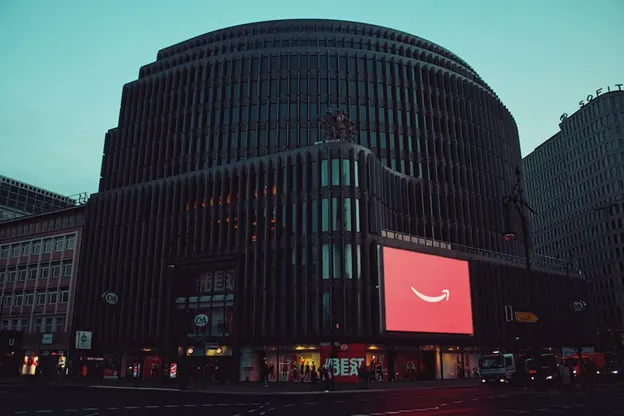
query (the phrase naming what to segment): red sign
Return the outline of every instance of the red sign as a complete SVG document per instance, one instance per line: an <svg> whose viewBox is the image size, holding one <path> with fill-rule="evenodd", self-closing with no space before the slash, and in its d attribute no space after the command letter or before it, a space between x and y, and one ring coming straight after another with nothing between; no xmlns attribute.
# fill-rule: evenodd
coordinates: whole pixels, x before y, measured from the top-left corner
<svg viewBox="0 0 624 416"><path fill-rule="evenodd" d="M473 326L468 262L466 261L387 247L383 247L384 275L385 323L386 331L432 333L463 334L473 334Z"/></svg>
<svg viewBox="0 0 624 416"><path fill-rule="evenodd" d="M324 366L333 370L333 374L335 383L359 383L358 370L361 365L365 364L366 352L366 348L365 344L342 344L336 348L336 358L330 358L332 351L332 346L329 344L321 346L321 360Z"/></svg>

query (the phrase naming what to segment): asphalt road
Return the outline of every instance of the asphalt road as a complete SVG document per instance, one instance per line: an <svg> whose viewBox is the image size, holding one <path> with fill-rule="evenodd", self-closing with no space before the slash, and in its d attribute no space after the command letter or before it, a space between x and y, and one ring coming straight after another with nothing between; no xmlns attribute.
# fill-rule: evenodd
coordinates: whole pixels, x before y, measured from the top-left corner
<svg viewBox="0 0 624 416"><path fill-rule="evenodd" d="M586 415L592 413L602 415L624 415L624 386L607 386L592 390L558 391L540 393L526 392L504 388L490 388L486 387L404 390L359 393L277 394L213 394L145 389L106 389L82 387L26 386L5 386L0 386L0 415L47 416L65 415L88 416L137 416L141 415L162 416L320 416L334 416L437 415L488 415L541 414Z"/></svg>

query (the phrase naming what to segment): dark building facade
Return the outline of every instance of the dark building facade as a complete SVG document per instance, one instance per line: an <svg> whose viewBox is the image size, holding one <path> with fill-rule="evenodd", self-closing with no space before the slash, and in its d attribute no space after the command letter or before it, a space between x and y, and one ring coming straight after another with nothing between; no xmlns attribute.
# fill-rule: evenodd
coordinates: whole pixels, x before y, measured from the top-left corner
<svg viewBox="0 0 624 416"><path fill-rule="evenodd" d="M602 333L601 342L604 347L620 342L618 330L624 327L624 96L621 84L598 90L594 99L592 95L580 103L581 108L569 116L562 116L560 131L524 158L524 164L527 174L528 196L537 215L533 217L534 243L538 253L568 260L576 265L587 277L591 284L592 302L596 315L596 323Z"/></svg>
<svg viewBox="0 0 624 416"><path fill-rule="evenodd" d="M175 348L189 356L228 356L227 365L243 379L252 379L256 349L274 357L278 379L292 379L293 374L279 357L298 351L320 364L319 343L326 341L360 343L385 351L385 337L379 275L383 266L379 252L391 232L425 242L410 244L409 249L446 247L443 256L477 251L486 258L506 257L501 266L488 266L494 276L517 263L522 250L520 243L503 241L500 199L515 183L514 169L521 161L516 122L494 93L465 62L441 47L414 36L378 26L327 20L293 20L249 24L210 33L160 51L157 61L142 68L138 80L124 86L119 126L107 132L99 192L90 198L81 266L77 328L93 331L94 353L123 355L130 363L144 350L152 351L151 362ZM475 337L396 335L393 342L406 345L429 342L426 354L442 354L440 345L496 345L508 342L502 309L493 326L475 324ZM329 140L317 117L336 107L346 111L357 129L353 142ZM502 290L494 281L482 289L481 299L497 299L497 307L505 304ZM98 302L106 291L120 295L114 308L102 307ZM198 338L220 347L201 349L188 340ZM462 254L472 267L480 271L475 254ZM172 292L176 308L169 306ZM558 308L559 319L567 312Z"/></svg>

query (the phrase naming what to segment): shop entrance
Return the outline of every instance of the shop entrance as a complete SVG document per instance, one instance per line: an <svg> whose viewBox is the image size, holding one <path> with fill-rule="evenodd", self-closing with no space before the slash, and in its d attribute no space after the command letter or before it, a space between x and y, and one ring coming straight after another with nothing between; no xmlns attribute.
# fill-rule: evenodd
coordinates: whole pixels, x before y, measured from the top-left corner
<svg viewBox="0 0 624 416"><path fill-rule="evenodd" d="M232 357L228 356L211 357L201 356L190 356L185 358L186 362L184 367L188 368L193 378L197 381L205 383L218 382L226 382L232 373Z"/></svg>

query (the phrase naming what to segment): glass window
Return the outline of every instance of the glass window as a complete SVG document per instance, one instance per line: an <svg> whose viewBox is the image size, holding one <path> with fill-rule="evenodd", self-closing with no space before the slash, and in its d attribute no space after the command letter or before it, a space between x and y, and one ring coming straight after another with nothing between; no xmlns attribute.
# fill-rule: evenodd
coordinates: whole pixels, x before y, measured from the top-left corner
<svg viewBox="0 0 624 416"><path fill-rule="evenodd" d="M340 160L338 159L332 159L332 167L331 165L332 173L332 185L337 186L341 185L340 184Z"/></svg>
<svg viewBox="0 0 624 416"><path fill-rule="evenodd" d="M44 240L44 253L51 253L52 251L53 244L53 240L51 239L48 239Z"/></svg>
<svg viewBox="0 0 624 416"><path fill-rule="evenodd" d="M37 267L35 266L29 270L29 280L35 280L37 277Z"/></svg>
<svg viewBox="0 0 624 416"><path fill-rule="evenodd" d="M69 292L67 291L63 291L61 292L60 293L60 303L67 303L69 298Z"/></svg>
<svg viewBox="0 0 624 416"><path fill-rule="evenodd" d="M58 293L56 292L51 292L47 294L49 295L48 299L48 303L51 304L56 304L58 300Z"/></svg>
<svg viewBox="0 0 624 416"><path fill-rule="evenodd" d="M322 323L322 327L324 330L328 330L330 326L330 298L329 293L325 292L323 294L323 306Z"/></svg>
<svg viewBox="0 0 624 416"><path fill-rule="evenodd" d="M330 275L330 249L328 244L324 244L323 246L322 244L322 279L329 279Z"/></svg>
<svg viewBox="0 0 624 416"><path fill-rule="evenodd" d="M22 251L21 255L24 256L28 256L30 255L30 251L31 247L30 243L27 243L22 245Z"/></svg>
<svg viewBox="0 0 624 416"><path fill-rule="evenodd" d="M356 159L356 161L353 161L354 165L354 172L353 179L354 185L355 187L359 187L359 163Z"/></svg>
<svg viewBox="0 0 624 416"><path fill-rule="evenodd" d="M360 225L359 206L359 199L355 199L355 230L356 232L360 232Z"/></svg>
<svg viewBox="0 0 624 416"><path fill-rule="evenodd" d="M64 239L62 238L57 238L59 239L55 239L55 251L60 252L58 251L63 251L64 247Z"/></svg>
<svg viewBox="0 0 624 416"><path fill-rule="evenodd" d="M34 332L44 332L44 329L43 322L42 318L36 318L35 321L35 327Z"/></svg>
<svg viewBox="0 0 624 416"><path fill-rule="evenodd" d="M329 231L329 201L326 197L321 200L321 232L325 232Z"/></svg>
<svg viewBox="0 0 624 416"><path fill-rule="evenodd" d="M341 266L340 261L341 257L340 252L340 247L338 244L334 244L333 247L333 279L341 279L342 277Z"/></svg>
<svg viewBox="0 0 624 416"><path fill-rule="evenodd" d="M63 276L67 277L71 276L72 268L72 263L70 262L68 262L63 264Z"/></svg>
<svg viewBox="0 0 624 416"><path fill-rule="evenodd" d="M321 160L321 185L322 187L330 185L329 184L329 167L328 160Z"/></svg>
<svg viewBox="0 0 624 416"><path fill-rule="evenodd" d="M361 270L362 272L361 263L361 247L360 245L356 245L355 262L355 271L357 280L361 279Z"/></svg>
<svg viewBox="0 0 624 416"><path fill-rule="evenodd" d="M40 278L45 279L49 277L49 265L42 265L40 269Z"/></svg>
<svg viewBox="0 0 624 416"><path fill-rule="evenodd" d="M339 231L339 225L338 223L339 219L338 212L339 208L338 203L338 198L332 198L332 230L335 231Z"/></svg>
<svg viewBox="0 0 624 416"><path fill-rule="evenodd" d="M352 245L350 244L345 244L344 249L344 278L347 279L353 279L353 254Z"/></svg>
<svg viewBox="0 0 624 416"><path fill-rule="evenodd" d="M40 305L45 304L46 298L46 293L44 292L42 293L37 293L37 304Z"/></svg>
<svg viewBox="0 0 624 416"><path fill-rule="evenodd" d="M14 306L22 306L23 300L23 295L16 295L14 299Z"/></svg>
<svg viewBox="0 0 624 416"><path fill-rule="evenodd" d="M41 241L37 241L33 243L32 248L32 253L33 255L37 255L40 254L41 248Z"/></svg>
<svg viewBox="0 0 624 416"><path fill-rule="evenodd" d="M343 210L343 214L344 230L347 231L351 231L352 229L351 204L351 198L345 198L343 201L344 206Z"/></svg>
<svg viewBox="0 0 624 416"><path fill-rule="evenodd" d="M58 263L56 263L52 265L52 276L53 278L57 278L60 277L61 273L61 265Z"/></svg>
<svg viewBox="0 0 624 416"><path fill-rule="evenodd" d="M64 319L59 317L57 317L56 320L56 326L55 331L58 332L63 332L64 330Z"/></svg>
<svg viewBox="0 0 624 416"><path fill-rule="evenodd" d="M342 165L343 171L342 175L343 179L343 184L350 187L351 183L350 160L343 160L343 167Z"/></svg>
<svg viewBox="0 0 624 416"><path fill-rule="evenodd" d="M34 294L32 293L27 293L25 296L25 300L24 305L29 306L33 305L34 299Z"/></svg>

